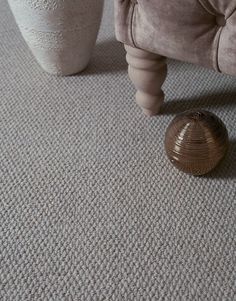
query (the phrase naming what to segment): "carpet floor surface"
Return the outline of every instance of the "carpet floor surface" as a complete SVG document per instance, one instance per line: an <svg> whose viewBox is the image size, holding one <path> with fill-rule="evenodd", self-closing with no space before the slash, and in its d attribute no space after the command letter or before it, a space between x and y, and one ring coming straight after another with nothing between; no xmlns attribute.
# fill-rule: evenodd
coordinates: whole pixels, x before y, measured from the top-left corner
<svg viewBox="0 0 236 301"><path fill-rule="evenodd" d="M134 101L135 90L128 78L123 46L115 40L113 21L113 5L111 0L106 0L102 25L90 65L82 74L68 77L59 77L48 75L40 69L20 35L6 0L0 0L0 301L99 301L196 300L229 301L236 300L236 78L169 59L168 78L164 86L166 101L161 115L151 118L144 117ZM176 170L167 160L163 144L166 127L177 113L195 107L207 109L218 115L227 126L230 139L230 148L226 158L216 170L204 177L191 177Z"/></svg>

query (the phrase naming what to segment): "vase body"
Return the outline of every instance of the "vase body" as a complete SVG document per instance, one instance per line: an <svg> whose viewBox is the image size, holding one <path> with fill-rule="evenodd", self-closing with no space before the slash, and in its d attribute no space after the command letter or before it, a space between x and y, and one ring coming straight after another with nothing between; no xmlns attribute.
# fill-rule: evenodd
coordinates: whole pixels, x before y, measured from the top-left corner
<svg viewBox="0 0 236 301"><path fill-rule="evenodd" d="M39 64L47 72L60 75L68 75L77 73L83 70L87 65L91 56L96 40L101 20L103 8L103 0L8 0L9 4L18 26L25 40Z"/></svg>

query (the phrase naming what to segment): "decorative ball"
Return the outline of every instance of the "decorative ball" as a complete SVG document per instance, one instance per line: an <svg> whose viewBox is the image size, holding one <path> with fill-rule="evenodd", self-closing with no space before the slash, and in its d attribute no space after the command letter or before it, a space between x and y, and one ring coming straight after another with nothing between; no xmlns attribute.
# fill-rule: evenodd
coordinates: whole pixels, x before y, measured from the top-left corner
<svg viewBox="0 0 236 301"><path fill-rule="evenodd" d="M206 174L215 168L225 155L227 151L229 143L228 134L227 130L223 122L213 113L203 110L190 110L182 113L175 117L167 129L165 137L165 148L168 157L175 167L186 173L198 176Z"/></svg>

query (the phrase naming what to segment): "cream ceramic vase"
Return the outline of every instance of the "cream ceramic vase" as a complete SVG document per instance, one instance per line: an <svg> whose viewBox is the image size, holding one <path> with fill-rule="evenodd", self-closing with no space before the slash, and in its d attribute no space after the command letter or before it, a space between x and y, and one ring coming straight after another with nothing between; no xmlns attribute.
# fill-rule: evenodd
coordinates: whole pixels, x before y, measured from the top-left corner
<svg viewBox="0 0 236 301"><path fill-rule="evenodd" d="M46 71L53 74L64 75L68 75L80 72L87 66L95 44L101 20L103 8L103 0L8 0L9 4L19 28L25 40L39 64Z"/></svg>

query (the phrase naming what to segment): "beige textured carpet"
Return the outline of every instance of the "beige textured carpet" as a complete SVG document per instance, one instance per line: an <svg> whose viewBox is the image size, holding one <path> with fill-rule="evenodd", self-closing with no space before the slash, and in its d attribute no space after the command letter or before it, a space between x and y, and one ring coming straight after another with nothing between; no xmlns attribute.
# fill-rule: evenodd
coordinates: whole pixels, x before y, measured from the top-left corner
<svg viewBox="0 0 236 301"><path fill-rule="evenodd" d="M104 18L98 42L90 66L83 74L64 78L47 75L39 68L21 37L5 0L0 0L0 212L0 301L85 301L192 300L232 301L236 299L236 79L175 61L169 61L169 76L164 88L167 96L167 103L164 107L162 115L151 119L143 116L133 100L134 88L128 80L123 48L114 38L112 0L106 0ZM219 168L207 177L195 178L180 173L169 164L164 153L163 142L165 129L175 114L193 107L209 109L223 119L228 128L231 144L227 158Z"/></svg>

